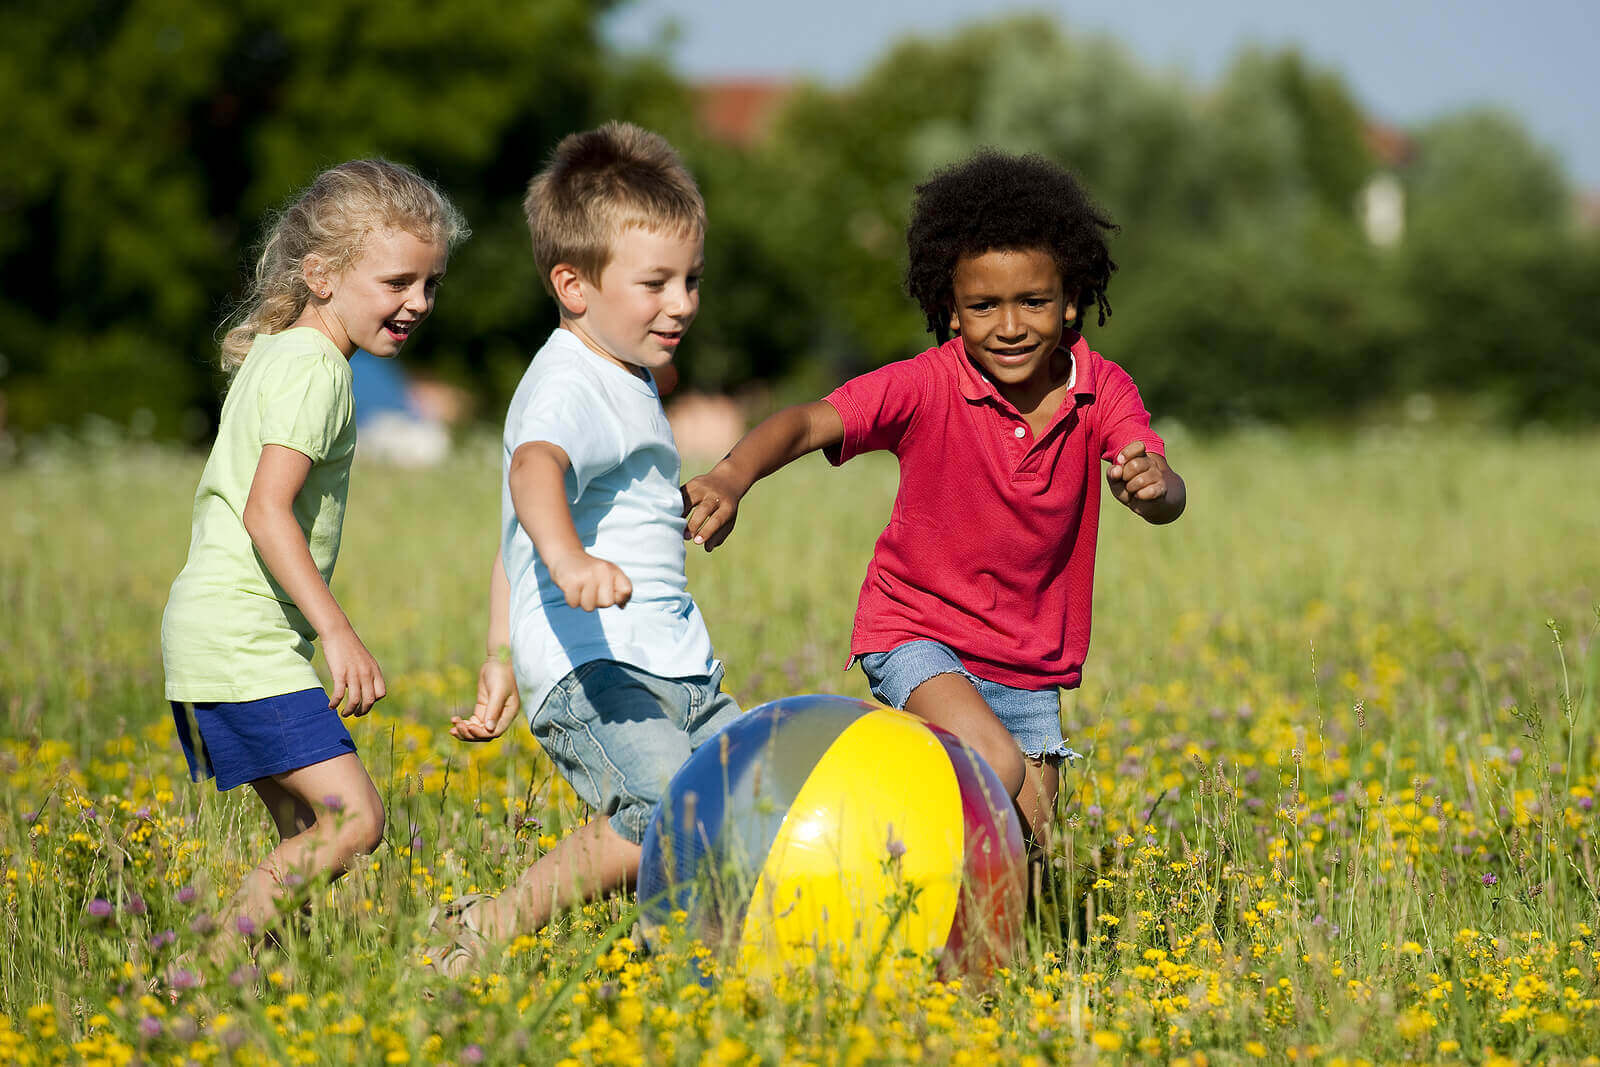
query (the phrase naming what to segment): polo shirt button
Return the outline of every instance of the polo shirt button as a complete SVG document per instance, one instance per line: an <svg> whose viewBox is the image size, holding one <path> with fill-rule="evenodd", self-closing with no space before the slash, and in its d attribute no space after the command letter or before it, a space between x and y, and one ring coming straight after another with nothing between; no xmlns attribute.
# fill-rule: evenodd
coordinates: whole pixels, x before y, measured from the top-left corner
<svg viewBox="0 0 1600 1067"><path fill-rule="evenodd" d="M1019 439L1023 438L1026 433L1024 427L1019 426L1014 429L1014 436Z"/></svg>

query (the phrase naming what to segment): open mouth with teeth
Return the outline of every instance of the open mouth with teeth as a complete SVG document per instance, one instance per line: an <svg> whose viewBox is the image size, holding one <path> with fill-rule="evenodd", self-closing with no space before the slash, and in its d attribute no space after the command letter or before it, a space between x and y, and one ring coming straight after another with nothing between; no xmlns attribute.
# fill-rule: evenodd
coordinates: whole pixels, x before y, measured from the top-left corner
<svg viewBox="0 0 1600 1067"><path fill-rule="evenodd" d="M409 320L403 321L391 319L384 322L384 328L395 341L404 341L417 324L417 320Z"/></svg>

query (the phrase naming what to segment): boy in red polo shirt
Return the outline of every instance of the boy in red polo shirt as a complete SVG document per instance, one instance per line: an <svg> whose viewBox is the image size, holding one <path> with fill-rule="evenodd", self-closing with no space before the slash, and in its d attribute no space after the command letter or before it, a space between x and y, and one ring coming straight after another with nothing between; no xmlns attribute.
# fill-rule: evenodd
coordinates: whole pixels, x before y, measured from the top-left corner
<svg viewBox="0 0 1600 1067"><path fill-rule="evenodd" d="M1069 172L1041 158L985 151L935 174L917 189L908 234L907 286L942 344L847 382L823 400L781 410L748 433L713 470L688 482L686 536L712 550L731 534L739 502L756 480L819 448L835 466L860 453L884 448L897 455L902 473L897 498L862 585L851 643L877 698L952 731L982 755L1007 787L1037 838L1054 810L1061 760L1071 754L1061 732L1058 690L1078 685L1089 641L1101 460L1114 498L1151 523L1171 523L1185 509L1185 483L1170 467L1131 377L1094 351L1075 328L1081 308L1095 307L1101 325L1110 311L1105 292L1113 269L1104 236L1113 229Z"/></svg>

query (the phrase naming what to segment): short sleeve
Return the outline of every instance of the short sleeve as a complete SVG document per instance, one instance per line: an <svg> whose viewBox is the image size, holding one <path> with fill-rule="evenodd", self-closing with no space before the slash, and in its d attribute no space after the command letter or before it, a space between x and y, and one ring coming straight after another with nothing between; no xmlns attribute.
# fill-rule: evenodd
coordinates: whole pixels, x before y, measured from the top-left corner
<svg viewBox="0 0 1600 1067"><path fill-rule="evenodd" d="M1143 442L1147 453L1165 455L1164 441L1152 430L1149 414L1131 377L1117 364L1107 360L1101 364L1096 402L1101 430L1102 459L1110 463L1122 448L1136 440Z"/></svg>
<svg viewBox="0 0 1600 1067"><path fill-rule="evenodd" d="M843 439L837 453L831 450L826 454L830 463L838 465L862 453L878 450L896 451L914 421L924 396L924 376L921 360L909 359L892 363L848 381L824 398L839 414L844 427Z"/></svg>
<svg viewBox="0 0 1600 1067"><path fill-rule="evenodd" d="M263 369L258 385L260 440L263 445L276 444L291 448L318 463L327 458L354 415L354 403L348 371L342 374L318 352L301 352L279 356Z"/></svg>
<svg viewBox="0 0 1600 1067"><path fill-rule="evenodd" d="M583 493L591 480L616 467L623 459L623 443L615 428L617 419L595 418L596 407L606 403L605 398L580 376L562 374L549 377L538 384L511 430L510 448L512 452L524 444L543 441L560 447L569 459L568 488L569 500L575 502Z"/></svg>

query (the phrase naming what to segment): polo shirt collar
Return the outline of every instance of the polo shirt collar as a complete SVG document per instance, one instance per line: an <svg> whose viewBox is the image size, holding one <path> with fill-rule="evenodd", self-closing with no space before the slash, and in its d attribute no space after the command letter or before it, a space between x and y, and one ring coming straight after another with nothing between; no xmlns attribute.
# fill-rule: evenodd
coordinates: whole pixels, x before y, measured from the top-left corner
<svg viewBox="0 0 1600 1067"><path fill-rule="evenodd" d="M991 381L980 372L967 357L962 340L959 335L942 345L956 364L960 392L969 402L990 399L1007 408L1011 406L998 392ZM1083 336L1075 331L1068 330L1063 333L1063 343L1067 344L1073 360L1071 390L1080 403L1093 399L1096 390L1093 362L1089 357L1092 352Z"/></svg>

